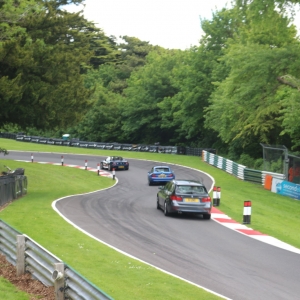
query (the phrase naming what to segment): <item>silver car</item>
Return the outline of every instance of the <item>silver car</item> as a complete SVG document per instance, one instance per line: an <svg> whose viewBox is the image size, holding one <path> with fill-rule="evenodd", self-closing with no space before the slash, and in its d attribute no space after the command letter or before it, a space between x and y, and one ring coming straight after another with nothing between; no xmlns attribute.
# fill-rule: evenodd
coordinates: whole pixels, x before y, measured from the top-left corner
<svg viewBox="0 0 300 300"><path fill-rule="evenodd" d="M162 209L166 217L172 213L185 213L202 214L204 219L210 219L211 215L212 203L211 198L205 186L201 182L192 180L175 180L177 179L169 181L165 186L160 186L157 195L157 209Z"/></svg>

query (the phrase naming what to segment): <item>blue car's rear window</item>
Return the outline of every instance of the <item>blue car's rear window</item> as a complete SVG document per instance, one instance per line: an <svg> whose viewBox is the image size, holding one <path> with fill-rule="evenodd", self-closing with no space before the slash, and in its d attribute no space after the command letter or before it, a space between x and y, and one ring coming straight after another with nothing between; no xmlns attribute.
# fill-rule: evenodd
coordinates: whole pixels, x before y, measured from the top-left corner
<svg viewBox="0 0 300 300"><path fill-rule="evenodd" d="M170 169L168 168L155 168L155 172L170 172Z"/></svg>

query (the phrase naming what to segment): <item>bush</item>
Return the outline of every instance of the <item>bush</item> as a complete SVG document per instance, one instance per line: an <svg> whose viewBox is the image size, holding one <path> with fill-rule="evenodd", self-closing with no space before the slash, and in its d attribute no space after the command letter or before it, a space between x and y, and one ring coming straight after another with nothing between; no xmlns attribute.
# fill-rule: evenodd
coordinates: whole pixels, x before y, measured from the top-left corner
<svg viewBox="0 0 300 300"><path fill-rule="evenodd" d="M255 162L255 160L247 154L242 154L239 159L238 162L238 163L247 167L248 168L254 168Z"/></svg>
<svg viewBox="0 0 300 300"><path fill-rule="evenodd" d="M254 163L254 169L257 170L263 170L263 166L264 162L263 158L258 158L260 159L256 159Z"/></svg>

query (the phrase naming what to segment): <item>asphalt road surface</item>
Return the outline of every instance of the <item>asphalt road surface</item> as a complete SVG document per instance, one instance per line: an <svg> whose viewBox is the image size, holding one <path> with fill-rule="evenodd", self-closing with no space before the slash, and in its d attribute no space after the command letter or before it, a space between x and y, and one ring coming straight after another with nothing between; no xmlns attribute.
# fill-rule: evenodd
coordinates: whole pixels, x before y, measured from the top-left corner
<svg viewBox="0 0 300 300"><path fill-rule="evenodd" d="M253 239L229 229L212 220L205 220L200 216L188 216L180 215L165 217L162 211L156 209L156 200L157 186L148 186L147 179L147 172L156 162L129 159L130 165L129 171L115 171L119 182L114 188L82 196L73 196L57 202L57 209L72 222L93 236L139 259L231 299L244 300L291 300L300 299L300 255ZM170 165L174 170L177 178L201 179L209 190L213 184L210 177L200 172L183 167ZM83 165L86 158L90 167L95 167L104 157L86 156L64 154L64 164ZM60 163L61 154L45 153L34 153L34 161ZM30 154L11 151L7 159L30 160Z"/></svg>

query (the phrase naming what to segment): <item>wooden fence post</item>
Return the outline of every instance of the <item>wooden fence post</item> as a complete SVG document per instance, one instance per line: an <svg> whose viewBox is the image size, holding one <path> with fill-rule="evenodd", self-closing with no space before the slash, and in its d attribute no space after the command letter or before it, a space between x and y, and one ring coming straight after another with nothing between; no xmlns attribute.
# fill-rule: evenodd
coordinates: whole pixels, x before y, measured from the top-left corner
<svg viewBox="0 0 300 300"><path fill-rule="evenodd" d="M56 263L54 264L55 270L52 275L52 277L54 280L55 298L57 300L63 300L65 299L64 292L64 284L65 280L64 275L64 263Z"/></svg>
<svg viewBox="0 0 300 300"><path fill-rule="evenodd" d="M17 276L19 276L25 274L25 236L21 235L17 235L17 257L16 262Z"/></svg>

